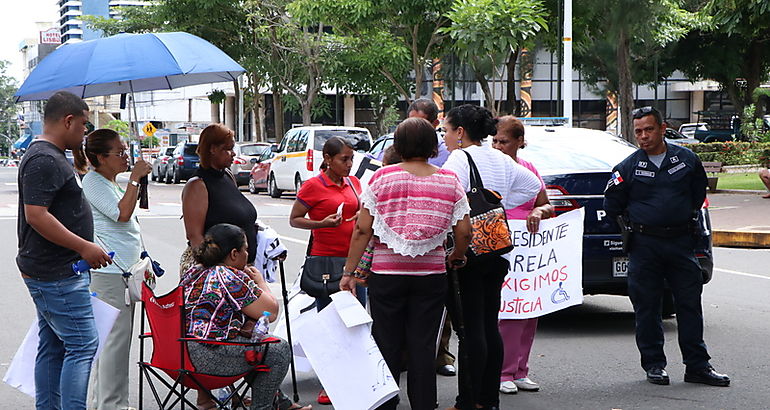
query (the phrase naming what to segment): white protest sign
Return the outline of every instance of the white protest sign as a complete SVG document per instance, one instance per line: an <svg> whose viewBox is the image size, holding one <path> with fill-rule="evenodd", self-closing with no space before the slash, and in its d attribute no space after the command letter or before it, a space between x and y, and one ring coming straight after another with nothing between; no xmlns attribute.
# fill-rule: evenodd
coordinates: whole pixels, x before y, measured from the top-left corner
<svg viewBox="0 0 770 410"><path fill-rule="evenodd" d="M533 234L527 231L525 220L509 220L514 249L510 254L510 268L502 287L499 319L524 319L538 317L575 305L582 304L583 299L582 286L582 263L584 208L579 208L556 217L540 221L539 231Z"/></svg>
<svg viewBox="0 0 770 410"><path fill-rule="evenodd" d="M35 319L15 355L3 380L4 382L30 396L35 398L35 387L34 372L39 340L38 333L39 329L37 319ZM98 347L94 360L94 364L98 357L120 311L114 307L92 295L91 299L98 336Z"/></svg>
<svg viewBox="0 0 770 410"><path fill-rule="evenodd" d="M351 410L374 409L398 394L399 390L371 334L371 319L365 310L350 292L338 292L332 296L332 303L320 312L311 320L301 314L296 323L296 335L315 372L337 410ZM345 321L351 324L365 322L347 327Z"/></svg>

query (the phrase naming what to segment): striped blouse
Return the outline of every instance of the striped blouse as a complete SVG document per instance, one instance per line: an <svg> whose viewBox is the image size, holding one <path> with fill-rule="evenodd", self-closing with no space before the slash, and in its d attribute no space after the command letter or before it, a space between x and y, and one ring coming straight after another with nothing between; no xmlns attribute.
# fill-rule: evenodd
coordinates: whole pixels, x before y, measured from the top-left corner
<svg viewBox="0 0 770 410"><path fill-rule="evenodd" d="M383 167L375 173L361 197L362 205L368 209L374 218L373 225L374 234L378 239L375 244L371 271L378 274L424 275L445 273L445 253L443 244L447 234L455 224L465 216L470 210L465 193L453 172L441 169L429 176L416 176L404 170L398 165Z"/></svg>

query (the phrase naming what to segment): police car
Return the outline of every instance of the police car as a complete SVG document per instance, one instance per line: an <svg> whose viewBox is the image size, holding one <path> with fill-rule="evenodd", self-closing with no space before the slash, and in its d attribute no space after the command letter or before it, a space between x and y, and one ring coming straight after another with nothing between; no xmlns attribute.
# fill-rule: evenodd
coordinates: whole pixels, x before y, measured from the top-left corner
<svg viewBox="0 0 770 410"><path fill-rule="evenodd" d="M622 251L622 240L617 222L609 219L603 209L604 190L611 175L611 169L634 151L636 147L626 141L601 131L557 126L525 126L526 147L519 150L518 155L534 164L545 181L549 198L558 214L581 207L585 208L583 263L583 290L585 294L600 294L627 295L628 256ZM696 255L700 263L705 283L711 279L713 265L709 215L706 201L701 211L699 221L703 234L697 242ZM664 301L664 313L673 313L672 299L669 291Z"/></svg>

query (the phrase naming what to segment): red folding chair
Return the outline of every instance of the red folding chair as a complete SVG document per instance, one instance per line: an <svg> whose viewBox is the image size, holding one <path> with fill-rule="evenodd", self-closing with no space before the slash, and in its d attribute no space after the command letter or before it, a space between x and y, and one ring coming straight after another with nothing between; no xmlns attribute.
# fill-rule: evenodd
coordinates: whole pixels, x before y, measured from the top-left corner
<svg viewBox="0 0 770 410"><path fill-rule="evenodd" d="M143 392L145 376L159 409L171 409L179 403L184 410L187 405L196 410L196 405L185 397L191 389L207 391L216 403L219 409L230 409L247 408L243 405L245 394L250 389L246 378L256 372L271 371L264 363L269 344L281 342L275 338L268 338L258 343L225 342L185 337L186 331L184 320L184 303L183 288L179 287L164 296L155 296L152 290L144 284L142 292L142 316L140 340L139 409L143 409ZM224 377L205 374L197 371L191 361L187 349L187 343L201 343L227 345L265 346L264 352L256 357L257 364L249 372L229 377ZM222 400L210 393L212 390L230 386L232 390L231 394ZM144 360L144 343L147 338L152 338L152 356L149 362ZM169 391L163 396L152 379L162 383ZM145 315L150 327L150 332L145 334ZM171 378L172 382L167 381L161 372Z"/></svg>

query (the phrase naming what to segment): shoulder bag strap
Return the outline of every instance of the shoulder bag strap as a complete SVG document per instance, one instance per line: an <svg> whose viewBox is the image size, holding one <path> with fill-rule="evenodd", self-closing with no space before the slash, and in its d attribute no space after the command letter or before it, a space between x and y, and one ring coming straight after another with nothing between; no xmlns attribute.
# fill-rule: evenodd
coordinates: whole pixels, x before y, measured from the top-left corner
<svg viewBox="0 0 770 410"><path fill-rule="evenodd" d="M483 183L481 179L480 174L471 155L467 151L463 150L466 155L468 159L470 179L469 187L471 188L484 189Z"/></svg>
<svg viewBox="0 0 770 410"><path fill-rule="evenodd" d="M356 198L357 202L357 211L360 210L361 205L360 202L360 198L355 186L352 183L352 179L351 181L350 177L346 177L347 182L354 194Z"/></svg>

